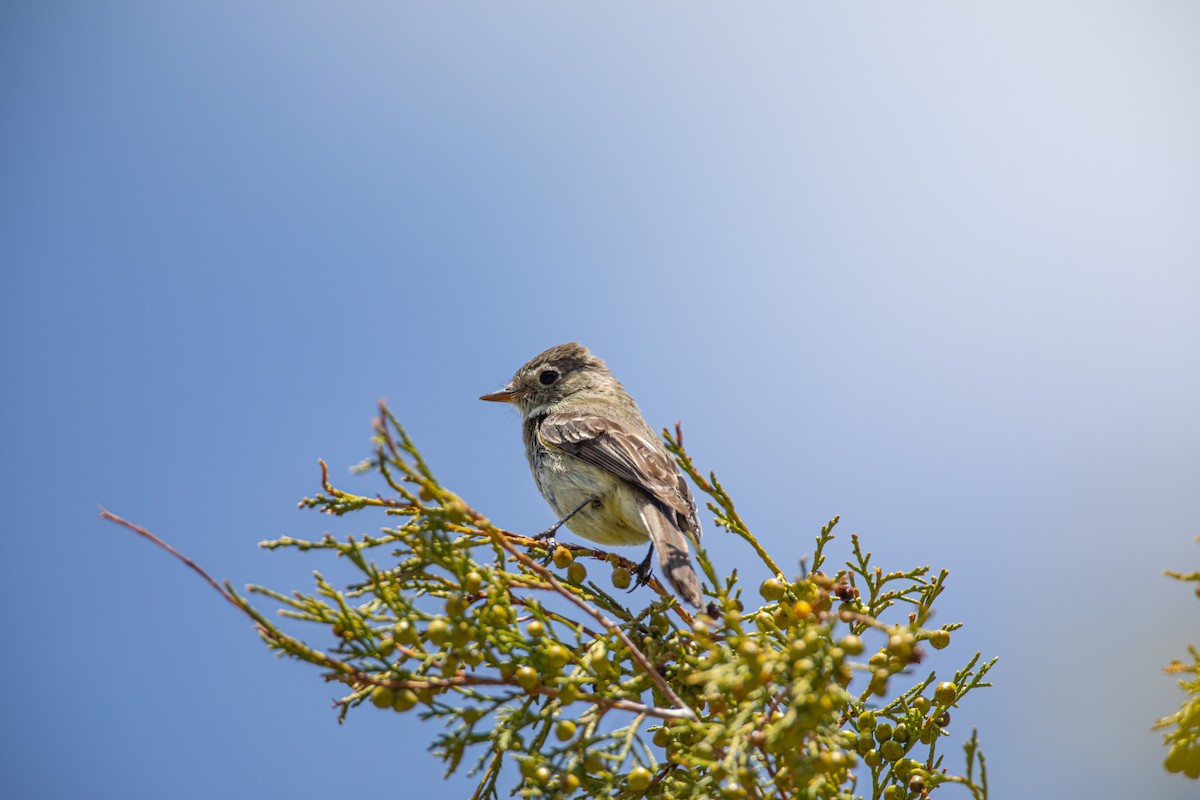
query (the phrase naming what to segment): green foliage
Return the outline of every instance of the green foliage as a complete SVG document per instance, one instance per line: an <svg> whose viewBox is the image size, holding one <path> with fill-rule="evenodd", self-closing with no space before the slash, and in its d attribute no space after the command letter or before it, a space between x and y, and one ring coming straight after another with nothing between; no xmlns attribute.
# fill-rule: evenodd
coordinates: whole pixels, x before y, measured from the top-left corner
<svg viewBox="0 0 1200 800"><path fill-rule="evenodd" d="M1192 779L1200 778L1200 653L1195 646L1189 645L1188 650L1193 662L1188 664L1175 659L1164 671L1175 674L1191 674L1191 678L1180 679L1179 684L1188 696L1179 711L1161 719L1156 723L1155 728L1174 728L1164 733L1164 743L1169 748L1164 764L1170 772L1183 774ZM1196 583L1196 595L1200 598L1200 572L1184 573L1165 571L1168 576L1182 581Z"/></svg>
<svg viewBox="0 0 1200 800"><path fill-rule="evenodd" d="M739 582L736 569L721 578L703 552L697 555L711 599L703 613L692 615L656 579L649 582L652 603L632 610L612 592L627 587L636 564L614 554L576 545L550 543L501 530L438 481L394 416L383 405L375 426L374 455L357 468L381 476L389 496L357 496L331 486L323 463L323 491L300 505L337 516L373 510L393 521L378 533L310 541L288 538L263 543L264 547L328 551L351 563L362 579L341 589L316 573L316 592L287 595L254 585L249 590L282 603L281 615L310 623L332 643L322 650L284 631L225 583L222 594L254 619L266 644L280 654L322 667L326 679L348 687L338 704L340 717L359 707L411 713L443 723L430 748L452 772L465 768L479 780L473 798L496 798L504 786L527 798L923 798L947 783L962 784L979 800L987 797L986 765L974 734L965 742L965 772L955 775L942 764L952 708L983 682L993 663L976 654L948 680L914 674L927 646L945 648L959 624L926 628L933 602L945 588L947 572L931 575L928 567L888 572L874 566L855 536L844 570L826 567L837 518L820 529L810 568L788 577L751 534L715 475L701 475L684 449L679 429L663 435L682 468L708 497L718 525L743 540L773 575L750 593Z"/></svg>

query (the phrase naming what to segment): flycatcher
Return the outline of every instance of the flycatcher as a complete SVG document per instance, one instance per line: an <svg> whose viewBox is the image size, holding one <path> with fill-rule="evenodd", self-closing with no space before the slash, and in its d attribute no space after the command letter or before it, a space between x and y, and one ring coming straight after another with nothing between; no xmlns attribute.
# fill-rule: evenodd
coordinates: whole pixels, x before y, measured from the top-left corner
<svg viewBox="0 0 1200 800"><path fill-rule="evenodd" d="M649 541L652 546L638 569L638 586L649 581L652 555L657 548L661 570L682 599L699 608L701 601L700 583L689 556L688 538L698 543L701 531L695 502L681 472L659 438L650 429L634 401L602 361L580 344L570 343L550 348L521 367L503 390L482 396L482 400L513 403L521 412L526 455L537 486L560 520L541 536L551 536L563 524L582 537L606 545L632 545Z"/></svg>

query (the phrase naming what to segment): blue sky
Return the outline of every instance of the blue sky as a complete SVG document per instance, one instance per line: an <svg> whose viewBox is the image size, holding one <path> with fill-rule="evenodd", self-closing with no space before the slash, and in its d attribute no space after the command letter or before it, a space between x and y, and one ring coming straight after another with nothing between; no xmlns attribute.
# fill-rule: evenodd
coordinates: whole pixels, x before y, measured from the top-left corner
<svg viewBox="0 0 1200 800"><path fill-rule="evenodd" d="M268 656L250 628L193 575L134 537L96 520L97 503L145 525L234 583L306 589L319 558L259 551L262 538L321 534L325 521L294 506L316 487L318 457L351 489L347 468L366 455L374 401L386 396L443 479L507 528L538 531L551 520L524 466L515 415L477 400L545 346L579 339L607 360L656 426L682 419L693 455L718 473L769 550L794 565L834 513L890 568L927 563L952 572L938 618L968 624L943 657L949 667L979 649L1001 658L993 689L973 695L955 724L980 726L997 796L1191 798L1196 787L1164 772L1152 721L1182 699L1160 666L1200 639L1196 600L1160 570L1196 568L1200 548L1200 128L1198 8L1190 3L821 4L378 4L10 3L1 14L0 330L10 355L0 389L6 532L0 591L11 622L0 670L9 695L0 726L0 788L5 796L41 798L315 796L340 792L465 797L463 780L444 785L417 718L362 711L339 727L315 672ZM713 558L754 575L751 556L706 523Z"/></svg>

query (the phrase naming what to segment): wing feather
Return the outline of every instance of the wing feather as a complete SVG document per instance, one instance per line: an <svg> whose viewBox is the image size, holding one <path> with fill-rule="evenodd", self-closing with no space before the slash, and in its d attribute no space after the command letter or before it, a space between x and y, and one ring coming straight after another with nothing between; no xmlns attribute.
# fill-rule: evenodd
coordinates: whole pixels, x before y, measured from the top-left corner
<svg viewBox="0 0 1200 800"><path fill-rule="evenodd" d="M633 431L594 410L580 408L556 411L546 416L538 428L537 434L544 446L556 448L607 471L642 489L668 513L680 530L696 538L701 534L695 501L680 471L661 443L650 434Z"/></svg>

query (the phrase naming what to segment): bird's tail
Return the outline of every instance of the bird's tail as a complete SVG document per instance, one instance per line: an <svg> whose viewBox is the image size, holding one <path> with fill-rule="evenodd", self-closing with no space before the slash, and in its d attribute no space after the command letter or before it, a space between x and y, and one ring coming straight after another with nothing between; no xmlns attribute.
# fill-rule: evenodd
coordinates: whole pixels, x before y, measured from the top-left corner
<svg viewBox="0 0 1200 800"><path fill-rule="evenodd" d="M651 501L647 501L641 504L641 515L657 553L662 572L680 597L693 606L700 608L702 599L699 580L691 560L686 537L667 517L660 508Z"/></svg>

